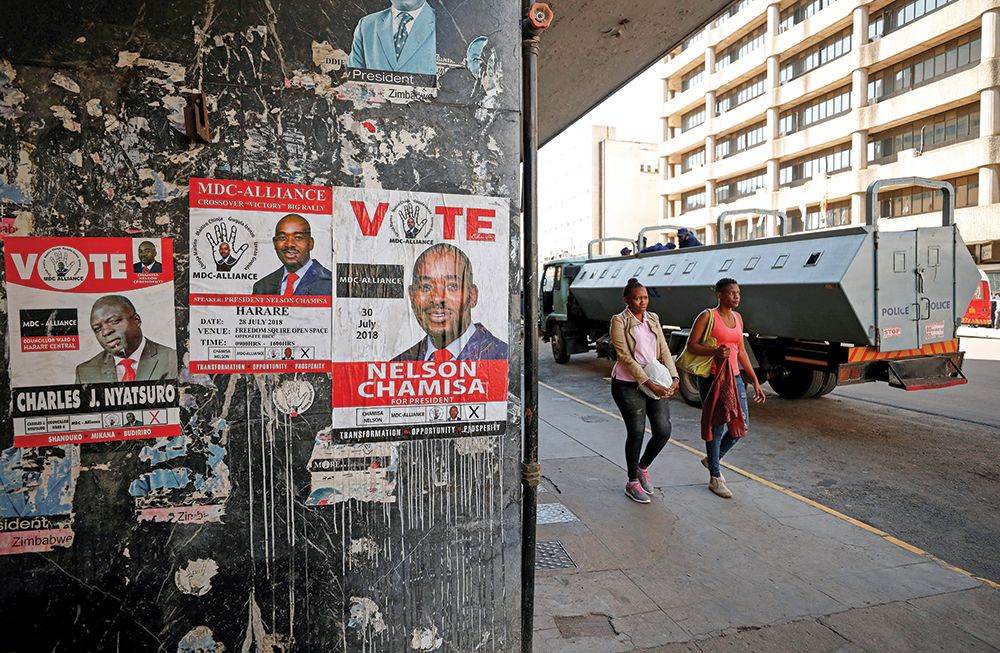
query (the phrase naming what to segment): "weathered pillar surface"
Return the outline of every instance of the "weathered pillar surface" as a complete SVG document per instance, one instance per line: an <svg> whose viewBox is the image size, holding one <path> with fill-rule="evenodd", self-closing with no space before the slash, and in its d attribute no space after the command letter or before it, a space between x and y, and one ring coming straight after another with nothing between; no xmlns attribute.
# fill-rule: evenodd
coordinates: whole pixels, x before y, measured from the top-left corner
<svg viewBox="0 0 1000 653"><path fill-rule="evenodd" d="M11 325L20 318L8 306L9 276L0 265L0 327L4 356L0 379L0 627L4 651L75 650L226 651L515 650L519 637L519 479L520 391L518 166L520 2L426 0L436 29L436 87L346 82L341 77L363 33L362 18L389 9L388 0L337 3L210 0L139 3L40 0L5 9L0 38L0 209L6 240L54 237L173 239L174 315L143 315L144 329L175 319L181 437L15 448L12 428ZM189 185L191 177L493 197L508 199L509 235L495 270L476 270L476 275L507 275L509 292L478 297L479 306L501 303L512 319L499 336L510 344L506 426L499 435L412 439L404 429L395 440L374 444L357 476L394 464L389 491L312 505L310 456L332 425L330 396L342 379L328 373L264 374L192 374L189 369ZM184 136L184 105L193 90L206 93L211 143L194 145ZM312 403L293 415L275 391L288 380L305 381L313 393ZM357 318L333 313L332 338L353 337ZM80 315L79 341L94 338L86 315ZM387 65L369 60L366 69L385 70ZM78 360L66 353L69 372Z"/></svg>

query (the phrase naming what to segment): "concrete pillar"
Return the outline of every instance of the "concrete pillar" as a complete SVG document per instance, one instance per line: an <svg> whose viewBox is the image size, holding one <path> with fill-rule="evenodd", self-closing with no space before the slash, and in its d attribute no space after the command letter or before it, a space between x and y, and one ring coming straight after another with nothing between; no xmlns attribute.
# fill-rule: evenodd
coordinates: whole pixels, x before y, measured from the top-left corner
<svg viewBox="0 0 1000 653"><path fill-rule="evenodd" d="M715 197L715 180L706 180L705 188L706 198L706 207L709 208L716 206Z"/></svg>
<svg viewBox="0 0 1000 653"><path fill-rule="evenodd" d="M866 208L866 194L863 192L859 193L855 193L851 195L851 224L856 225L865 224L866 220L865 212Z"/></svg>
<svg viewBox="0 0 1000 653"><path fill-rule="evenodd" d="M705 155L706 164L714 163L716 159L715 158L715 148L716 144L714 135L708 135L705 140L705 147L706 157Z"/></svg>
<svg viewBox="0 0 1000 653"><path fill-rule="evenodd" d="M777 159L769 159L766 163L766 187L769 192L776 192L779 188L779 175L780 161Z"/></svg>
<svg viewBox="0 0 1000 653"><path fill-rule="evenodd" d="M777 88L780 84L780 58L776 55L768 56L767 63L767 88Z"/></svg>
<svg viewBox="0 0 1000 653"><path fill-rule="evenodd" d="M777 108L768 108L766 114L766 127L765 129L766 137L769 141L773 141L779 138L779 113Z"/></svg>
<svg viewBox="0 0 1000 653"><path fill-rule="evenodd" d="M868 134L867 130L860 130L852 134L852 145L851 162L852 170L857 171L867 169L867 142Z"/></svg>
<svg viewBox="0 0 1000 653"><path fill-rule="evenodd" d="M993 87L982 91L980 97L980 137L988 137L1000 134L1000 89Z"/></svg>
<svg viewBox="0 0 1000 653"><path fill-rule="evenodd" d="M869 14L869 6L865 4L854 9L853 14L852 48L869 43L868 42Z"/></svg>
<svg viewBox="0 0 1000 653"><path fill-rule="evenodd" d="M983 13L982 18L982 34L981 59L983 62L1000 56L1000 11L993 9Z"/></svg>
<svg viewBox="0 0 1000 653"><path fill-rule="evenodd" d="M705 78L707 82L709 76L715 72L714 68L716 60L716 55L714 46L708 46L705 51Z"/></svg>
<svg viewBox="0 0 1000 653"><path fill-rule="evenodd" d="M980 206L997 203L1000 202L1000 175L998 175L998 166L994 165L989 165L979 168L979 198L978 202Z"/></svg>
<svg viewBox="0 0 1000 653"><path fill-rule="evenodd" d="M715 91L707 91L705 97L706 121L713 119L716 115L715 108L716 101L715 96Z"/></svg>
<svg viewBox="0 0 1000 653"><path fill-rule="evenodd" d="M861 68L853 71L852 78L852 94L851 101L853 110L868 106L867 90L868 80L868 73L867 69Z"/></svg>
<svg viewBox="0 0 1000 653"><path fill-rule="evenodd" d="M767 35L771 37L777 36L780 22L780 4L778 3L767 6Z"/></svg>

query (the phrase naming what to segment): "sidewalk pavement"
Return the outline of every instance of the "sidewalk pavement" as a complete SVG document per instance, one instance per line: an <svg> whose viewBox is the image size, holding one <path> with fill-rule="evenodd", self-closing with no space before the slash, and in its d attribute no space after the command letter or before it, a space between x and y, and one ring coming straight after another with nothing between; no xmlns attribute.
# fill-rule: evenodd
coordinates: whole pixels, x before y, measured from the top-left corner
<svg viewBox="0 0 1000 653"><path fill-rule="evenodd" d="M536 572L534 652L725 652L1000 651L1000 590L883 533L756 477L726 467L722 472L736 497L725 500L708 491L708 472L699 462L704 453L670 441L649 471L656 493L650 506L633 503L624 494L624 426L617 415L543 385L540 389L540 451L542 479L538 523L539 563L565 567ZM698 429L697 421L674 413L673 431ZM555 551L555 556L541 555L542 549Z"/></svg>

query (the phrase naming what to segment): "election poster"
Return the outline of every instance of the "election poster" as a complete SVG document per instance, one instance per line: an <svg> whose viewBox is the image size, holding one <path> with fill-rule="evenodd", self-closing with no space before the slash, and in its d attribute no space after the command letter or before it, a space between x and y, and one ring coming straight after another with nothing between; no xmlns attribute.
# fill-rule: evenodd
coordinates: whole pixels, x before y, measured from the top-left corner
<svg viewBox="0 0 1000 653"><path fill-rule="evenodd" d="M147 238L9 238L4 244L10 322L10 374L12 390L14 446L28 447L176 436L180 434L174 302L173 252L171 239Z"/></svg>
<svg viewBox="0 0 1000 653"><path fill-rule="evenodd" d="M330 372L332 266L331 189L323 187L258 182L191 178L190 183L190 369L192 373L245 373Z"/></svg>
<svg viewBox="0 0 1000 653"><path fill-rule="evenodd" d="M347 188L335 188L333 202L333 222L338 238L334 246L336 289L333 320L333 426L330 442L350 443L499 434L505 429L508 374L508 202L501 198Z"/></svg>

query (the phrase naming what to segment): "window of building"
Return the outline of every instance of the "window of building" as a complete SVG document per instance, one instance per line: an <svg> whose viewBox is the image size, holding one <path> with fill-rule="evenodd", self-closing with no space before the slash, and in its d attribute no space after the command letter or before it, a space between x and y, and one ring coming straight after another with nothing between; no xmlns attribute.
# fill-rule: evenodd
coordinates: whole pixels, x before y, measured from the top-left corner
<svg viewBox="0 0 1000 653"><path fill-rule="evenodd" d="M867 90L869 101L873 102L904 93L978 65L981 58L981 30L977 30L887 68L871 74Z"/></svg>
<svg viewBox="0 0 1000 653"><path fill-rule="evenodd" d="M721 137L716 144L715 154L716 160L721 160L764 143L766 139L766 122L762 121L744 129Z"/></svg>
<svg viewBox="0 0 1000 653"><path fill-rule="evenodd" d="M708 30L708 26L706 26L681 43L681 52L685 51L690 48L702 39L704 38Z"/></svg>
<svg viewBox="0 0 1000 653"><path fill-rule="evenodd" d="M714 68L715 72L720 71L736 61L746 56L751 52L763 46L766 36L766 23L765 23L721 51L717 54Z"/></svg>
<svg viewBox="0 0 1000 653"><path fill-rule="evenodd" d="M700 242L704 243L706 240L706 228L696 229L696 236ZM993 287L995 286L990 286Z"/></svg>
<svg viewBox="0 0 1000 653"><path fill-rule="evenodd" d="M766 216L760 215L750 219L752 220L752 225L750 230L751 238L762 238L766 237Z"/></svg>
<svg viewBox="0 0 1000 653"><path fill-rule="evenodd" d="M733 4L715 19L712 24L713 27L718 27L728 20L730 18L734 16L740 11L750 5L753 0L741 0Z"/></svg>
<svg viewBox="0 0 1000 653"><path fill-rule="evenodd" d="M800 1L782 11L780 15L779 29L779 33L783 32L795 25L802 22L821 10L833 4L837 0L800 0Z"/></svg>
<svg viewBox="0 0 1000 653"><path fill-rule="evenodd" d="M828 202L825 213L821 206L807 208L806 218L803 222L803 230L810 230L849 225L851 220L850 200L836 202Z"/></svg>
<svg viewBox="0 0 1000 653"><path fill-rule="evenodd" d="M851 169L851 144L846 144L815 153L782 164L779 170L779 186L795 186L822 175Z"/></svg>
<svg viewBox="0 0 1000 653"><path fill-rule="evenodd" d="M869 136L867 154L869 163L891 163L900 151L915 149L920 152L979 137L980 112L979 102L964 107L941 113L883 132Z"/></svg>
<svg viewBox="0 0 1000 653"><path fill-rule="evenodd" d="M735 228L733 236L733 240L738 241L744 241L748 240L749 232L748 221L741 221L735 224Z"/></svg>
<svg viewBox="0 0 1000 653"><path fill-rule="evenodd" d="M869 17L869 40L876 40L941 8L959 0L899 0L879 10Z"/></svg>
<svg viewBox="0 0 1000 653"><path fill-rule="evenodd" d="M766 188L766 171L761 171L732 179L719 182L715 189L716 203L721 204L730 202L742 197L750 195L759 189Z"/></svg>
<svg viewBox="0 0 1000 653"><path fill-rule="evenodd" d="M939 212L943 210L943 193L926 188L916 187L896 189L879 194L880 218L893 218L905 216ZM978 173L946 180L954 186L956 198L956 208L978 206Z"/></svg>
<svg viewBox="0 0 1000 653"><path fill-rule="evenodd" d="M723 113L763 94L766 89L766 74L761 74L736 87L732 88L718 97L716 103L716 112L719 114Z"/></svg>
<svg viewBox="0 0 1000 653"><path fill-rule="evenodd" d="M682 76L681 88L682 92L686 91L704 81L705 73L705 65L703 64Z"/></svg>
<svg viewBox="0 0 1000 653"><path fill-rule="evenodd" d="M683 174L704 165L706 160L706 155L705 148L701 148L682 155L681 164L681 170Z"/></svg>
<svg viewBox="0 0 1000 653"><path fill-rule="evenodd" d="M682 213L693 210L697 210L706 206L706 194L704 190L700 190L682 194Z"/></svg>
<svg viewBox="0 0 1000 653"><path fill-rule="evenodd" d="M681 122L681 132L683 133L704 123L706 119L706 112L704 107L701 107L684 115L683 114Z"/></svg>
<svg viewBox="0 0 1000 653"><path fill-rule="evenodd" d="M820 43L794 56L782 63L779 78L782 84L787 82L828 63L842 56L849 54L851 50L852 28L847 28L842 31L826 39Z"/></svg>
<svg viewBox="0 0 1000 653"><path fill-rule="evenodd" d="M847 113L851 110L851 86L846 86L840 89L822 95L782 113L779 119L779 136L785 136L801 130L811 125L825 121Z"/></svg>

